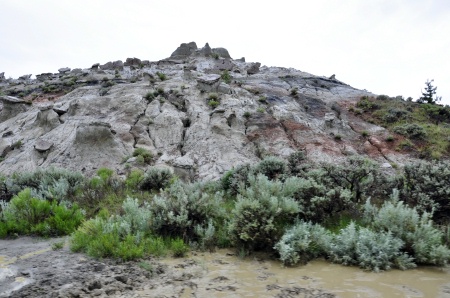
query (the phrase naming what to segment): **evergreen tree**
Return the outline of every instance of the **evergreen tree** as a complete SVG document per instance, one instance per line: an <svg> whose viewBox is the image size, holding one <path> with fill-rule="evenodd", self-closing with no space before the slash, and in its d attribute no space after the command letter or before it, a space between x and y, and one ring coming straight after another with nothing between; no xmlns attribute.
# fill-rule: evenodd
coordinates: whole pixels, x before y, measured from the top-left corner
<svg viewBox="0 0 450 298"><path fill-rule="evenodd" d="M435 87L431 84L434 80L429 81L428 79L427 82L425 82L426 87L424 91L422 93L422 98L421 96L418 100L419 103L429 103L433 104L438 102L442 98L438 97L434 98L434 96L436 93L436 91L437 87Z"/></svg>

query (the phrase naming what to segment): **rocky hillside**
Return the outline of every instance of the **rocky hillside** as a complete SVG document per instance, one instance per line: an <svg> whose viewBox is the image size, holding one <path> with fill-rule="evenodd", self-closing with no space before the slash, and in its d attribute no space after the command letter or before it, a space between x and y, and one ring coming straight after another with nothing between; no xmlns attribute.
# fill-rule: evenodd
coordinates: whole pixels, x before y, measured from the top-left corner
<svg viewBox="0 0 450 298"><path fill-rule="evenodd" d="M32 79L30 74L16 79L5 79L4 74L0 75L1 112L0 117L0 171L4 174L20 171L30 171L39 167L62 167L91 174L101 167L115 168L120 175L133 167L147 167L131 155L137 147L149 150L153 156L151 164L171 167L180 176L192 179L214 179L233 167L243 163L255 163L267 155L286 156L298 150L305 150L309 158L316 160L335 161L354 154L367 155L381 162L384 167L402 163L409 157L393 150L393 145L384 141L389 134L385 129L365 121L348 110L363 96L374 96L366 91L355 89L335 78L316 76L299 70L264 66L259 63L247 63L244 58L232 59L225 48L211 48L207 43L202 49L193 42L180 45L169 58L154 62L133 58L101 64L97 63L86 69L61 68L58 73L43 73Z"/></svg>

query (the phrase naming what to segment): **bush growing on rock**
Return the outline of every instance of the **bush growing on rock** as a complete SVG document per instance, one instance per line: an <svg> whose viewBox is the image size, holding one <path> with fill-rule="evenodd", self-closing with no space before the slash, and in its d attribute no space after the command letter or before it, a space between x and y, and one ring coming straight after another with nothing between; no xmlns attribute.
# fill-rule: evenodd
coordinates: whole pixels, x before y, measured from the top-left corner
<svg viewBox="0 0 450 298"><path fill-rule="evenodd" d="M393 128L394 132L395 132L404 136L406 136L412 139L424 139L427 135L426 131L423 126L413 123L411 124L405 124L396 126Z"/></svg>
<svg viewBox="0 0 450 298"><path fill-rule="evenodd" d="M135 150L133 152L133 156L138 158L140 156L143 160L144 162L148 164L152 162L153 156L151 152L143 148L135 148Z"/></svg>

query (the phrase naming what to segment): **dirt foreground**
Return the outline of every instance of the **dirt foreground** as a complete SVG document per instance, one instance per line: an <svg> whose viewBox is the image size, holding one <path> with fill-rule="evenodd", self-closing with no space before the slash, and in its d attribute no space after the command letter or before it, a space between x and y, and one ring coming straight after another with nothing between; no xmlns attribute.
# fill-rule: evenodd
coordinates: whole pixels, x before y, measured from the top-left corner
<svg viewBox="0 0 450 298"><path fill-rule="evenodd" d="M362 271L358 268L341 266L318 260L297 268L283 268L279 262L256 257L241 259L235 256L232 251L224 250L213 253L192 253L188 258L176 259L172 258L143 260L123 263L111 260L94 260L82 254L70 253L66 238L52 239L42 239L24 237L13 240L0 240L0 297L306 297L310 298L321 297L450 297L450 268L423 268L405 271L394 270L378 274ZM52 243L66 242L62 249L52 250Z"/></svg>
<svg viewBox="0 0 450 298"><path fill-rule="evenodd" d="M13 240L0 240L0 297L207 297L241 297L245 293L240 291L236 281L225 276L210 276L205 262L202 262L202 256L192 254L190 258L182 259L167 259L161 260L151 259L138 262L129 262L123 263L111 260L94 260L82 254L70 252L67 244L67 240L63 238L55 239L42 239L27 237L23 237ZM270 293L269 297L335 297L335 295L318 290L299 287L286 288L273 284L268 284L266 291ZM52 244L65 241L65 245L61 250L52 250ZM228 262L220 259L214 260L208 260L225 268ZM263 271L259 272L261 281L267 279L268 274ZM225 258L235 258L230 254L224 254ZM210 258L212 254L206 253Z"/></svg>

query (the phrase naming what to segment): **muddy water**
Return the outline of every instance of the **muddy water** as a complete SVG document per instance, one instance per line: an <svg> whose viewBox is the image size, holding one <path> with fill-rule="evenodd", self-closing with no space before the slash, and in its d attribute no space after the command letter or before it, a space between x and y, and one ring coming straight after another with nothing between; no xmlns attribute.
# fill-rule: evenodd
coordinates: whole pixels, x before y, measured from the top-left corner
<svg viewBox="0 0 450 298"><path fill-rule="evenodd" d="M92 260L84 255L70 253L67 247L57 251L50 250L52 243L61 239L39 240L24 237L16 240L0 240L0 297L42 297L42 293L65 296L94 297L118 297L122 298L147 297L326 297L450 297L450 268L421 267L413 270L401 271L396 270L380 273L365 272L357 268L332 264L323 260L316 260L306 265L293 268L283 267L280 262L268 259L267 255L242 259L236 256L229 250L221 250L214 253L192 253L188 258L180 259L169 258L163 259L151 259L126 263L117 263L106 260ZM155 271L151 274L140 266L140 262L145 262Z"/></svg>
<svg viewBox="0 0 450 298"><path fill-rule="evenodd" d="M172 267L179 269L181 276L192 276L190 283L185 283L184 288L178 291L180 297L273 297L279 295L279 297L331 297L333 293L338 297L450 297L450 268L423 267L416 269L404 271L395 270L379 273L366 272L354 267L347 267L320 260L313 261L306 265L293 268L283 267L279 262L255 258L241 259L233 255L228 251L221 251L214 253L201 253L191 257L196 266L185 266L188 260L170 259L162 261ZM161 287L137 292L139 297L152 297L172 291L166 286Z"/></svg>

